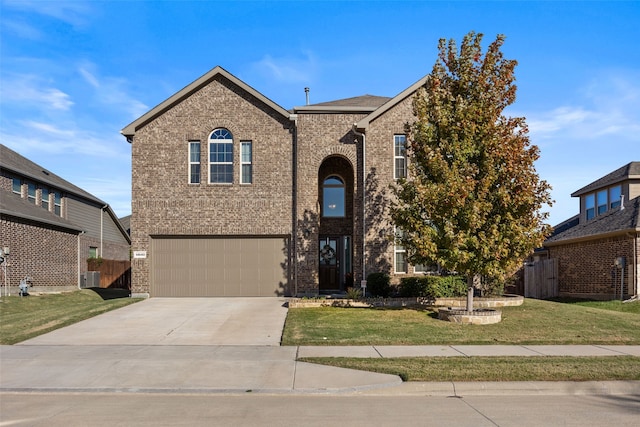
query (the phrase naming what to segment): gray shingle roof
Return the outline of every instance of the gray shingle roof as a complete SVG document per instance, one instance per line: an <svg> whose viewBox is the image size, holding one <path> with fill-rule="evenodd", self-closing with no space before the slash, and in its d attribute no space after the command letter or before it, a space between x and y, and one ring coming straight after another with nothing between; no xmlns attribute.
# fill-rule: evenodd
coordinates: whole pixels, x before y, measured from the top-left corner
<svg viewBox="0 0 640 427"><path fill-rule="evenodd" d="M41 207L35 205L22 198L18 195L11 192L3 192L1 193L0 214L29 220L50 225L79 233L83 230L67 220L52 213Z"/></svg>
<svg viewBox="0 0 640 427"><path fill-rule="evenodd" d="M326 102L312 104L309 106L320 106L349 107L379 108L381 106L391 99L390 97L377 96L371 95L364 95L360 96L342 99Z"/></svg>
<svg viewBox="0 0 640 427"><path fill-rule="evenodd" d="M640 162L636 161L630 163L593 182L571 194L572 197L577 197L583 194L585 194L600 188L606 187L630 179L640 179Z"/></svg>
<svg viewBox="0 0 640 427"><path fill-rule="evenodd" d="M31 179L35 182L45 184L53 188L61 190L68 193L77 195L99 204L105 205L106 203L98 198L49 171L5 146L0 143L0 168L8 170L14 173Z"/></svg>
<svg viewBox="0 0 640 427"><path fill-rule="evenodd" d="M633 231L640 232L640 196L626 202L623 209L617 208L586 222L577 225L574 221L569 220L562 224L575 224L564 229L553 235L545 241L545 246L566 241L619 233L623 233Z"/></svg>

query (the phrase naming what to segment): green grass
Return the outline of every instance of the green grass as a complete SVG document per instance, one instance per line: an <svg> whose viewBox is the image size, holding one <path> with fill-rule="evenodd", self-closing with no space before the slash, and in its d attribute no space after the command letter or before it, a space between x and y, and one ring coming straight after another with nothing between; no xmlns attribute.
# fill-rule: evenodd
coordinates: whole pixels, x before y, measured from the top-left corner
<svg viewBox="0 0 640 427"><path fill-rule="evenodd" d="M612 356L608 357L436 357L414 358L367 359L345 358L303 358L302 361L346 368L398 375L405 381L424 381L431 382L454 381L594 381L617 380L640 380L640 358L631 356Z"/></svg>
<svg viewBox="0 0 640 427"><path fill-rule="evenodd" d="M14 344L97 315L115 309L140 301L140 299L122 298L122 293L117 290L86 290L58 294L32 295L27 297L11 296L3 296L0 300L0 344L7 345Z"/></svg>
<svg viewBox="0 0 640 427"><path fill-rule="evenodd" d="M571 303L526 299L522 306L502 308L502 322L492 325L463 325L437 320L437 310L349 308L326 307L289 309L283 335L283 345L440 345L463 344L548 344L552 345L567 344L640 345L640 302L626 303L575 302Z"/></svg>

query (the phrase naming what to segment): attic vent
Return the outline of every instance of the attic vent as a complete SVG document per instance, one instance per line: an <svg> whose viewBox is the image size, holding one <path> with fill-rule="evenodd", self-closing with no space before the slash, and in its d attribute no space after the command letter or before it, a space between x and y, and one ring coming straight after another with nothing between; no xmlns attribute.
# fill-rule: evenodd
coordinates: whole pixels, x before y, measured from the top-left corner
<svg viewBox="0 0 640 427"><path fill-rule="evenodd" d="M50 175L48 171L44 170L42 170L43 173L48 176Z"/></svg>

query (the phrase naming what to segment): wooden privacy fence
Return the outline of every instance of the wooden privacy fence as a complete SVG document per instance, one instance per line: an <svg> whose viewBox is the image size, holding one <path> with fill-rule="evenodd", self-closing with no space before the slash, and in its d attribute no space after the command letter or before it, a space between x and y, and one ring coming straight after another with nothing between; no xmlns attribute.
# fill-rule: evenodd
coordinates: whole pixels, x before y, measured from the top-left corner
<svg viewBox="0 0 640 427"><path fill-rule="evenodd" d="M529 298L544 299L556 297L559 295L558 284L558 264L556 259L548 259L526 264L524 270L524 296Z"/></svg>
<svg viewBox="0 0 640 427"><path fill-rule="evenodd" d="M100 261L90 260L88 262L88 271L100 271L100 288L108 288L131 289L131 261L124 261L101 259Z"/></svg>

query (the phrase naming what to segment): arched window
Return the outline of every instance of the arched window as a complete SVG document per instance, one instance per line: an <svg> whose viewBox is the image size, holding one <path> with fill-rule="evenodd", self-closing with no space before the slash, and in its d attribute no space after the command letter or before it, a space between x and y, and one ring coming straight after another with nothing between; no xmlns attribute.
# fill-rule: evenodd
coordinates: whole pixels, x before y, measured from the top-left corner
<svg viewBox="0 0 640 427"><path fill-rule="evenodd" d="M339 177L334 175L326 178L323 183L323 204L322 215L325 217L345 217L345 186L344 181Z"/></svg>
<svg viewBox="0 0 640 427"><path fill-rule="evenodd" d="M209 137L209 183L233 183L233 138L231 133L225 129L220 128L214 130Z"/></svg>

